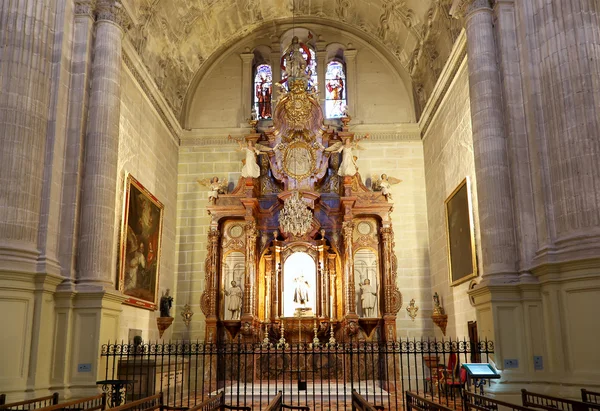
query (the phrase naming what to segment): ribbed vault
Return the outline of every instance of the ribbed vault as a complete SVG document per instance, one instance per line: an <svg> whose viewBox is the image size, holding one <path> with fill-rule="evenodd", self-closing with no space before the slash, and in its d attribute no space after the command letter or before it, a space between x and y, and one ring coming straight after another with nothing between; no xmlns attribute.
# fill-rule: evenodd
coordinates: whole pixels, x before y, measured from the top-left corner
<svg viewBox="0 0 600 411"><path fill-rule="evenodd" d="M275 34L278 22L287 21L294 16L305 21L315 18L322 22L328 20L350 26L366 40L390 51L399 64L394 64L401 70L405 70L413 79L416 102L422 106L427 98L460 30L460 25L447 14L452 0L294 0L269 0L123 0L133 20L127 32L129 39L154 78L156 83L175 113L179 114L187 90L196 72L226 46L238 41L259 28L269 24L273 25Z"/></svg>

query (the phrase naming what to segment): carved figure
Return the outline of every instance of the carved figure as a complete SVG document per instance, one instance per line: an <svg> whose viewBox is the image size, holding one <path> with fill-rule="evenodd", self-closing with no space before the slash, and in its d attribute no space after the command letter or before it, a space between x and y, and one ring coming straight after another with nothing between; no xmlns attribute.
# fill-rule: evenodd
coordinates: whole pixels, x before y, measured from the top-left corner
<svg viewBox="0 0 600 411"><path fill-rule="evenodd" d="M379 179L373 183L372 187L374 191L381 191L384 196L385 196L386 200L392 200L391 189L391 185L397 184L403 181L393 177L388 177L387 174L382 174L380 179Z"/></svg>
<svg viewBox="0 0 600 411"><path fill-rule="evenodd" d="M197 179L197 182L203 186L209 188L208 199L211 204L215 204L217 197L218 199L218 194L227 194L227 182L219 182L219 178L216 176L209 180L207 179Z"/></svg>
<svg viewBox="0 0 600 411"><path fill-rule="evenodd" d="M283 79L280 83L286 82L288 78L297 78L308 79L307 68L310 64L310 52L308 48L305 44L300 42L297 36L292 37L292 43L288 47L283 54L281 61L281 68L283 75ZM305 58L302 52L302 49L307 57Z"/></svg>
<svg viewBox="0 0 600 411"><path fill-rule="evenodd" d="M342 161L339 167L337 174L340 176L353 176L357 173L358 169L355 158L353 155L353 150L355 149L362 150L363 148L358 145L358 141L352 142L350 138L345 138L344 143L338 142L327 148L324 152L342 152ZM364 137L368 139L368 136Z"/></svg>
<svg viewBox="0 0 600 411"><path fill-rule="evenodd" d="M361 289L361 304L365 318L370 318L377 314L376 313L376 291L374 287L370 283L370 279L365 279L363 284L360 285Z"/></svg>
<svg viewBox="0 0 600 411"><path fill-rule="evenodd" d="M248 140L245 147L240 140L234 139L238 143L240 151L244 151L245 155L244 165L241 172L241 176L245 178L256 178L260 177L260 167L257 161L257 157L256 156L261 154L261 151L272 151L273 149L269 147L258 144L255 144L252 140ZM233 139L230 135L227 139Z"/></svg>
<svg viewBox="0 0 600 411"><path fill-rule="evenodd" d="M309 289L310 287L303 274L295 279L296 286L293 301L303 306L309 301Z"/></svg>
<svg viewBox="0 0 600 411"><path fill-rule="evenodd" d="M231 312L231 319L235 320L240 319L240 312L242 304L242 290L237 284L235 280L231 281L231 286L229 290L225 290L225 295L229 297L227 305L227 309Z"/></svg>
<svg viewBox="0 0 600 411"><path fill-rule="evenodd" d="M433 308L433 314L436 315L444 315L445 313L444 309L443 308L440 303L440 299L438 294L436 291L433 296L434 307Z"/></svg>
<svg viewBox="0 0 600 411"><path fill-rule="evenodd" d="M160 300L160 316L163 317L170 317L170 312L171 306L172 308L173 297L169 295L170 291L168 288L163 294Z"/></svg>

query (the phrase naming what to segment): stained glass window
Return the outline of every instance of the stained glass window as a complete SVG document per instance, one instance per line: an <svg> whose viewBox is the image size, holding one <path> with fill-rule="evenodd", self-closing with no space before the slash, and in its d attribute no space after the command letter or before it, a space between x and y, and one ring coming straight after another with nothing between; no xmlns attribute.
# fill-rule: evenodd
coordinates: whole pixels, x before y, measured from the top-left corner
<svg viewBox="0 0 600 411"><path fill-rule="evenodd" d="M318 82L316 53L311 47L300 43L301 45L300 50L305 62L308 58L307 49L310 54L310 61L306 68L306 72L309 78L308 83L307 90L317 92L318 88L317 87ZM285 55L282 59L283 68L285 69L286 65ZM288 88L287 82L284 82L284 86L287 90ZM282 76L284 76L283 70L282 71Z"/></svg>
<svg viewBox="0 0 600 411"><path fill-rule="evenodd" d="M325 100L326 118L337 118L344 117L345 109L347 104L346 95L346 82L344 66L341 62L333 61L328 64L325 79Z"/></svg>
<svg viewBox="0 0 600 411"><path fill-rule="evenodd" d="M257 119L271 119L272 117L271 99L272 93L272 70L270 65L266 64L261 64L256 67L256 73L254 79L254 109L256 113Z"/></svg>

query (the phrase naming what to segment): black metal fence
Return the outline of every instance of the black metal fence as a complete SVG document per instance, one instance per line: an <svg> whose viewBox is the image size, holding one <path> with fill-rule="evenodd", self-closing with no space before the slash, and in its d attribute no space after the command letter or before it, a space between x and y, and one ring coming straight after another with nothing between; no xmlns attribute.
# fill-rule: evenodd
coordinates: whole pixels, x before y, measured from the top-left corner
<svg viewBox="0 0 600 411"><path fill-rule="evenodd" d="M408 390L455 409L460 408L460 390L465 384L466 374L460 371L460 364L468 362L488 362L493 350L493 343L487 340L475 342L463 340L424 340L407 339L392 343L365 342L315 346L308 344L280 346L244 343L210 344L183 341L179 342L137 344L109 343L102 347L102 362L106 370L106 379L133 380L133 387L128 390L125 400L130 401L161 392L169 405L190 407L223 390L226 404L250 406L262 410L281 390L286 405L308 405L313 410L345 410L351 408L351 394L353 389L372 404L382 406L387 410L404 409L404 392Z"/></svg>

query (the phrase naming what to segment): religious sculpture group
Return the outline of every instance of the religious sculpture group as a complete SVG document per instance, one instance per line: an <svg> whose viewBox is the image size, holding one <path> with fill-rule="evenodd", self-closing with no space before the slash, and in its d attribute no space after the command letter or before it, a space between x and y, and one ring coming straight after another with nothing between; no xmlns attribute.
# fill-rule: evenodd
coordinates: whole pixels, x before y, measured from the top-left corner
<svg viewBox="0 0 600 411"><path fill-rule="evenodd" d="M206 287L201 298L201 308L206 318L206 342L226 341L239 338L249 341L269 340L314 341L313 331L325 340L334 335L338 340L361 339L394 340L396 335L396 316L403 302L396 284L397 262L395 255L391 219L391 185L400 182L383 174L370 191L363 183L355 159L361 138L349 131L347 117L339 129L324 126L322 110L309 85L308 63L302 53L302 45L295 38L284 56L284 79L278 84L282 91L272 112L273 127L261 132L256 129L257 120L251 120L252 132L236 142L244 155L241 177L231 194L216 176L210 181L198 181L210 190L208 210L211 217L205 273Z"/></svg>

